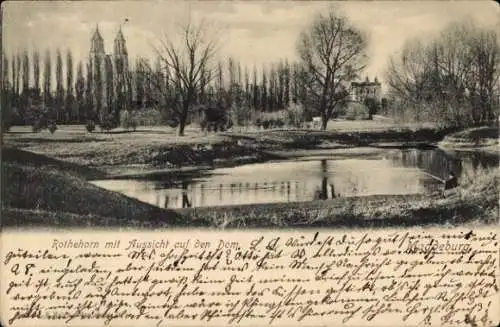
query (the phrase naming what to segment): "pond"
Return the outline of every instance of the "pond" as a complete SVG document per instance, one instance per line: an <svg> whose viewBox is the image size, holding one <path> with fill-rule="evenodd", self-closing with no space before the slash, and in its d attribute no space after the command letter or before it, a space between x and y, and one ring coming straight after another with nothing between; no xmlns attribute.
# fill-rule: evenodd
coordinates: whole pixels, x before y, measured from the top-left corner
<svg viewBox="0 0 500 327"><path fill-rule="evenodd" d="M485 168L498 166L498 156L481 153L446 153L438 149L426 150L409 149L387 151L378 158L366 159L355 158L343 159L330 159L271 162L251 164L230 168L213 169L201 177L188 177L175 181L158 178L154 180L128 179L104 180L91 182L97 186L126 195L162 208L177 208L306 201L339 197L382 195L420 194L443 189L443 181L452 170L458 177L460 182L461 176L480 167Z"/></svg>

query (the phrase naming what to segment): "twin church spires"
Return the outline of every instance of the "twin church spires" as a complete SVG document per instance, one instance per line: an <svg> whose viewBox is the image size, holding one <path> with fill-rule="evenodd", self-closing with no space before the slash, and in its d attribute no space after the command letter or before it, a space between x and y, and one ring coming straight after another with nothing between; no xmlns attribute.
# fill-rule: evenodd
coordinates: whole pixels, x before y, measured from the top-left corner
<svg viewBox="0 0 500 327"><path fill-rule="evenodd" d="M98 24L95 28L91 38L89 61L89 68L94 81L92 88L93 97L96 119L102 120L111 118L118 119L120 110L127 110L126 106L129 100L130 86L128 82L128 53L121 25L114 40L113 54L106 54L104 44L104 40L99 30Z"/></svg>
<svg viewBox="0 0 500 327"><path fill-rule="evenodd" d="M91 39L91 43L90 52L91 56L94 55L105 54L104 40L99 30L99 26L97 24ZM120 27L114 41L114 56L121 55L128 55L125 38L124 37L121 26Z"/></svg>

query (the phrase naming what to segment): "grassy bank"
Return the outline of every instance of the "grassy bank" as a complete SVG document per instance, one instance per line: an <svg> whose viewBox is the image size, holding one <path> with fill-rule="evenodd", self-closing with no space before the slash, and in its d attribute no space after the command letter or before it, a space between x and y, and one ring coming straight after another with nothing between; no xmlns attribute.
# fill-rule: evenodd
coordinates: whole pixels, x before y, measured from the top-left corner
<svg viewBox="0 0 500 327"><path fill-rule="evenodd" d="M469 149L480 149L488 151L498 151L499 139L499 127L491 127L485 126L483 127L471 128L447 135L439 145L445 148L455 148L464 150Z"/></svg>
<svg viewBox="0 0 500 327"><path fill-rule="evenodd" d="M361 228L445 224L455 225L470 222L482 224L490 224L498 221L499 214L498 200L498 188L499 176L495 169L482 172L475 176L471 176L457 189L444 194L401 196L377 196L345 198L325 201L316 201L299 203L270 204L263 206L250 205L212 208L183 209L179 211L182 215L191 219L209 219L209 225L221 228L253 228L257 227L278 228L339 227L354 227Z"/></svg>
<svg viewBox="0 0 500 327"><path fill-rule="evenodd" d="M129 221L147 221L165 226L180 225L185 221L181 215L173 211L161 209L114 192L107 191L94 186L86 181L85 177L93 176L97 174L88 168L66 163L39 155L15 149L2 149L2 226L87 226L92 225L113 227L114 226L127 226Z"/></svg>
<svg viewBox="0 0 500 327"><path fill-rule="evenodd" d="M308 130L258 130L254 128L238 130L232 132L215 134L206 134L194 127L187 129L185 137L178 137L175 130L167 127L142 128L135 132L126 132L118 130L110 133L88 133L83 126L60 126L54 134L44 131L40 133L32 133L29 127L13 127L9 133L5 133L3 139L4 144L11 148L22 149L66 162L92 168L102 173L115 175L144 170L167 169L177 169L181 167L224 166L308 155L307 151L316 150L335 150L334 155L345 153L352 155L355 148L364 147L378 147L385 141L403 148L409 144L413 146L420 142L431 143L439 141L445 135L446 131L421 126L407 127L400 127L383 122L330 122L328 131Z"/></svg>
<svg viewBox="0 0 500 327"><path fill-rule="evenodd" d="M111 175L122 174L130 178L150 173L149 178L173 179L175 175L199 176L201 167L221 166L283 158L298 158L308 156L347 157L360 156L376 156L385 147L425 146L442 140L449 131L425 127L399 127L385 123L338 122L330 125L328 131L306 130L249 130L218 134L205 134L194 128L188 129L186 137L177 137L174 130L166 128L151 128L128 133L119 131L112 133L87 133L82 126L61 126L56 133L32 133L28 127L16 128L4 135L2 151L2 226L36 226L83 227L88 226L117 227L132 226L145 228L199 226L210 226L216 228L241 228L266 227L279 228L302 227L360 227L444 223L454 224L469 221L491 222L498 220L498 171L480 171L477 175L468 177L459 188L446 196L378 196L295 203L237 206L172 210L161 209L114 192L106 191L90 184L86 180L107 178ZM493 137L495 133L492 129L457 133L444 140L469 138L476 140Z"/></svg>
<svg viewBox="0 0 500 327"><path fill-rule="evenodd" d="M96 172L87 168L15 149L2 149L2 227L132 227L143 228L188 227L237 228L292 228L315 227L376 227L450 223L455 224L473 221L488 223L498 220L498 174L496 170L480 171L476 176L469 176L459 188L444 197L419 195L411 196L377 196L294 203L237 206L172 210L161 209L125 196L98 188L84 180Z"/></svg>

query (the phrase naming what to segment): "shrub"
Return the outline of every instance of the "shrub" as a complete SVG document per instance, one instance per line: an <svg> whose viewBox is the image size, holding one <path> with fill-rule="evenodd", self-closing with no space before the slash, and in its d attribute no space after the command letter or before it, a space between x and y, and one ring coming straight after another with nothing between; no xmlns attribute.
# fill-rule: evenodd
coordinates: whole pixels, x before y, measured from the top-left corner
<svg viewBox="0 0 500 327"><path fill-rule="evenodd" d="M296 127L300 127L305 119L305 112L304 108L301 104L297 104L291 103L288 107L286 111L286 124Z"/></svg>
<svg viewBox="0 0 500 327"><path fill-rule="evenodd" d="M112 129L117 127L118 123L117 120L113 114L109 114L107 115L102 117L101 119L100 126L101 130L108 131Z"/></svg>
<svg viewBox="0 0 500 327"><path fill-rule="evenodd" d="M39 133L42 129L41 122L37 120L37 121L34 122L32 126L32 131L35 133Z"/></svg>
<svg viewBox="0 0 500 327"><path fill-rule="evenodd" d="M255 126L259 128L261 128L262 124L262 122L260 118L257 118L255 122Z"/></svg>
<svg viewBox="0 0 500 327"><path fill-rule="evenodd" d="M270 125L270 124L269 120L265 120L262 122L262 126L264 129L268 129Z"/></svg>
<svg viewBox="0 0 500 327"><path fill-rule="evenodd" d="M52 135L57 129L57 126L55 122L52 122L48 125L48 129Z"/></svg>
<svg viewBox="0 0 500 327"><path fill-rule="evenodd" d="M206 131L205 130L207 127L207 122L204 120L203 119L200 123L200 127L202 131Z"/></svg>
<svg viewBox="0 0 500 327"><path fill-rule="evenodd" d="M346 119L351 120L368 119L369 117L369 112L368 108L364 105L360 103L350 103L347 108L346 111Z"/></svg>
<svg viewBox="0 0 500 327"><path fill-rule="evenodd" d="M138 123L137 125L137 121L133 115L128 111L122 111L120 115L121 124L122 128L126 129L127 130L131 129L134 131L136 130Z"/></svg>
<svg viewBox="0 0 500 327"><path fill-rule="evenodd" d="M123 128L128 130L130 126L130 117L131 119L129 112L125 110L120 112L120 123L122 127Z"/></svg>
<svg viewBox="0 0 500 327"><path fill-rule="evenodd" d="M278 128L282 128L285 124L285 122L281 119L276 119L275 122L275 126Z"/></svg>
<svg viewBox="0 0 500 327"><path fill-rule="evenodd" d="M177 120L169 120L167 123L168 126L172 128L177 128L179 124Z"/></svg>
<svg viewBox="0 0 500 327"><path fill-rule="evenodd" d="M32 131L37 133L44 129L48 128L48 118L49 114L44 107L39 107L31 106L26 114L27 116L27 120L31 122L32 127Z"/></svg>
<svg viewBox="0 0 500 327"><path fill-rule="evenodd" d="M85 127L86 127L86 128L88 132L92 132L94 131L96 126L94 121L92 120L88 120Z"/></svg>
<svg viewBox="0 0 500 327"><path fill-rule="evenodd" d="M129 124L130 128L132 128L133 131L136 131L137 127L137 125L138 125L136 120L133 118L132 118Z"/></svg>

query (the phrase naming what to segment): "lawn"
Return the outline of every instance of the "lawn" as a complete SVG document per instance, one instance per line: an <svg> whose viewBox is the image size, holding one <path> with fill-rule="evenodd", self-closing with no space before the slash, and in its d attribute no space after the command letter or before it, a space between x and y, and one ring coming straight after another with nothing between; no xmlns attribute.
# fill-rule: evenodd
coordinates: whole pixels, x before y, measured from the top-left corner
<svg viewBox="0 0 500 327"><path fill-rule="evenodd" d="M9 147L21 149L82 166L93 168L102 172L115 175L123 172L160 169L176 169L188 166L192 167L219 164L247 162L256 162L292 156L296 156L293 152L302 151L300 155L307 155L303 150L333 149L337 150L376 145L377 142L437 142L443 137L442 131L419 125L411 125L398 126L390 121L331 121L328 131L310 130L258 130L254 127L246 128L237 128L233 131L222 133L205 133L195 126L189 126L186 130L186 136L178 137L175 129L167 127L140 127L136 132L127 132L120 129L114 130L110 133L94 132L88 133L83 126L69 125L60 126L54 134L44 131L34 134L29 126L13 126L11 131L3 135L3 143Z"/></svg>

